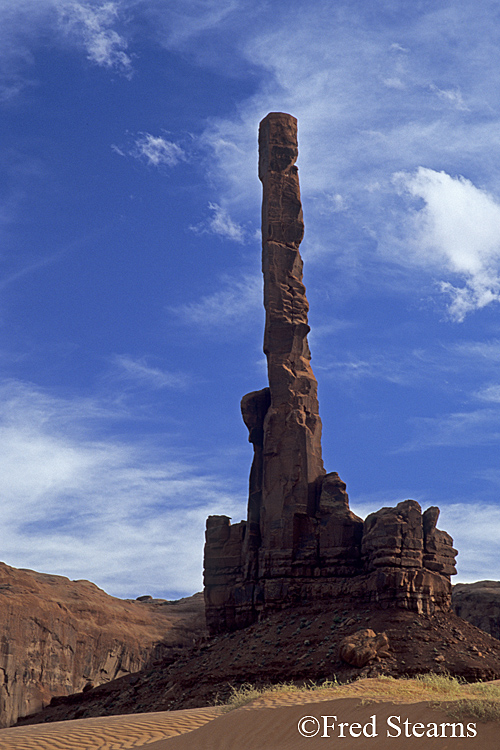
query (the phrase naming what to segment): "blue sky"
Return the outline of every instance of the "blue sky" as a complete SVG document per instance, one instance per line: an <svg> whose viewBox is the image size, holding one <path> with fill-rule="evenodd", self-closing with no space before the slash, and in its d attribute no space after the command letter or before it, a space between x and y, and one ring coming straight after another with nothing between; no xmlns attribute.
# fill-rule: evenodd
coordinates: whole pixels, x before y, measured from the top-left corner
<svg viewBox="0 0 500 750"><path fill-rule="evenodd" d="M302 250L310 306L312 363L319 385L325 467L346 480L353 510L362 515L407 498L442 508L439 526L451 533L460 552L458 580L500 579L500 469L497 456L500 433L500 9L490 0L337 2L249 0L0 0L0 446L1 559L11 565L93 580L111 594L127 597L149 594L174 598L200 590L204 523L210 512L244 518L251 449L238 407L241 396L266 384L260 256L260 187L257 172L257 124L270 111L292 112L299 120L299 166L306 230Z"/></svg>

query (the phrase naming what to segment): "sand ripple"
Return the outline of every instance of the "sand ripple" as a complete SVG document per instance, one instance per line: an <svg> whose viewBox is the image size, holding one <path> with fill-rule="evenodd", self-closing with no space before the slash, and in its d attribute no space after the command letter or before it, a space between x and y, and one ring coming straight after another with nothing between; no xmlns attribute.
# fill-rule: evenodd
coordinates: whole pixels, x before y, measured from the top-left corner
<svg viewBox="0 0 500 750"><path fill-rule="evenodd" d="M176 711L102 717L10 728L0 730L0 750L126 750L143 747L153 742L182 734L198 728L220 715L221 709L216 707L205 708Z"/></svg>

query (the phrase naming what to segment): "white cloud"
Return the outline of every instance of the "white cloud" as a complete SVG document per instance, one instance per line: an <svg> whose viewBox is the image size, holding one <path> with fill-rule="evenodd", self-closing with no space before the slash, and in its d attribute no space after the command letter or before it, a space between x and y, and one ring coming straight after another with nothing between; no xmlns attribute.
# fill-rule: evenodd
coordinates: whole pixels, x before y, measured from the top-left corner
<svg viewBox="0 0 500 750"><path fill-rule="evenodd" d="M348 386L355 386L358 382L369 378L389 382L394 384L420 388L426 381L432 383L433 388L441 387L449 392L450 386L448 379L450 373L458 372L462 378L464 372L463 363L458 363L451 357L449 351L443 352L440 347L416 348L395 347L388 344L384 346L378 345L374 348L369 346L365 352L344 350L342 357L332 357L330 351L323 352L319 363L314 367L323 374L320 376L337 381L345 380Z"/></svg>
<svg viewBox="0 0 500 750"><path fill-rule="evenodd" d="M401 90L405 90L405 85L402 80L398 77L383 78L383 82L386 87Z"/></svg>
<svg viewBox="0 0 500 750"><path fill-rule="evenodd" d="M36 83L26 72L34 62L34 56L31 48L33 40L37 35L39 29L50 27L54 8L53 0L41 0L38 4L32 0L20 0L16 3L12 0L3 0L0 4L0 101L7 102L16 98L22 91Z"/></svg>
<svg viewBox="0 0 500 750"><path fill-rule="evenodd" d="M400 447L395 453L412 451L436 447L450 446L454 447L496 444L500 439L500 410L493 408L485 408L467 412L459 412L432 417L417 417L410 420L415 430L415 436L405 444Z"/></svg>
<svg viewBox="0 0 500 750"><path fill-rule="evenodd" d="M262 277L246 275L243 279L227 278L223 279L223 289L203 297L199 302L187 303L174 310L185 322L206 328L222 326L227 328L250 321L254 321L259 313L262 315Z"/></svg>
<svg viewBox="0 0 500 750"><path fill-rule="evenodd" d="M213 233L240 243L244 241L244 233L243 228L232 220L226 208L214 203L209 203L209 208L214 212L212 217L208 223L209 230Z"/></svg>
<svg viewBox="0 0 500 750"><path fill-rule="evenodd" d="M172 167L183 161L187 158L185 151L179 145L160 136L154 136L148 133L141 133L128 153L131 156L144 161L149 166L158 167L164 165ZM114 145L112 148L119 154L124 155L122 151Z"/></svg>
<svg viewBox="0 0 500 750"><path fill-rule="evenodd" d="M392 43L389 49L394 52L400 52L407 53L410 51L409 50L398 43Z"/></svg>
<svg viewBox="0 0 500 750"><path fill-rule="evenodd" d="M239 521L246 501L230 491L226 479L200 471L192 456L184 457L171 446L167 452L139 439L133 444L102 436L102 431L124 413L94 399L67 400L54 397L28 385L10 381L0 388L0 499L3 534L2 560L16 567L25 567L94 581L110 593L119 596L137 596L143 593L170 597L192 593L200 589L205 519L211 513L226 513Z"/></svg>
<svg viewBox="0 0 500 750"><path fill-rule="evenodd" d="M88 59L99 66L130 76L132 72L132 58L127 52L127 40L119 28L121 20L130 6L129 0L36 0L0 0L0 101L11 101L25 90L39 84L31 72L36 60L36 49L42 43L44 47L68 43L86 51Z"/></svg>
<svg viewBox="0 0 500 750"><path fill-rule="evenodd" d="M462 94L459 89L441 89L435 85L431 84L430 88L438 97L454 106L457 109L463 111L469 111L469 108L464 101Z"/></svg>
<svg viewBox="0 0 500 750"><path fill-rule="evenodd" d="M339 193L331 194L326 193L319 199L324 201L324 208L319 207L320 212L327 213L339 213L347 211L349 207L348 200L344 196Z"/></svg>
<svg viewBox="0 0 500 750"><path fill-rule="evenodd" d="M215 234L227 239L240 243L245 242L245 232L242 226L233 221L227 209L215 203L209 203L208 207L214 213L209 219L196 225L193 225L189 228L196 233L202 234L207 233Z"/></svg>
<svg viewBox="0 0 500 750"><path fill-rule="evenodd" d="M447 273L462 277L465 286L456 286L449 281L441 281L441 290L453 298L448 311L452 319L461 322L468 313L500 300L500 205L492 195L476 187L468 180L462 177L452 177L444 172L438 172L420 166L415 174L399 173L394 176L395 181L414 197L424 201L424 207L414 211L411 220L411 238L414 260L432 268L440 268Z"/></svg>
<svg viewBox="0 0 500 750"><path fill-rule="evenodd" d="M408 362L408 358L403 355L398 359L390 355L380 354L372 354L367 358L353 357L349 359L339 358L319 365L317 369L336 379L339 378L347 380L351 384L355 381L367 378L371 378L383 380L397 384L415 384L415 366Z"/></svg>
<svg viewBox="0 0 500 750"><path fill-rule="evenodd" d="M130 75L132 68L130 56L125 52L128 44L125 38L112 28L119 15L120 9L120 3L107 1L98 3L92 3L69 0L59 0L56 4L61 28L70 36L81 39L87 51L88 59L100 66L117 70L125 74Z"/></svg>
<svg viewBox="0 0 500 750"><path fill-rule="evenodd" d="M500 404L500 385L496 384L492 384L494 385L485 386L476 392L474 395L481 400Z"/></svg>
<svg viewBox="0 0 500 750"><path fill-rule="evenodd" d="M165 388L174 389L182 389L186 388L190 381L190 377L181 373L174 373L165 371L159 368L148 365L145 359L136 360L130 357L123 355L118 355L113 359L118 368L118 376L133 381L146 385L155 389L161 389Z"/></svg>
<svg viewBox="0 0 500 750"><path fill-rule="evenodd" d="M151 0L149 12L153 15L158 26L157 32L161 37L164 44L170 48L182 48L189 42L199 37L202 33L218 29L232 15L241 10L244 4L239 0L169 0L167 4L161 0Z"/></svg>
<svg viewBox="0 0 500 750"><path fill-rule="evenodd" d="M458 574L452 581L453 583L464 582L471 582L479 580L500 580L500 556L498 546L498 530L500 526L500 508L496 505L477 502L473 498L468 502L442 504L438 527L447 531L453 538L455 547L459 552L457 563Z"/></svg>
<svg viewBox="0 0 500 750"><path fill-rule="evenodd" d="M274 9L273 23L266 23L269 7L259 6L260 23L245 17L246 2L235 12L241 23L230 26L233 12L219 22L222 43L230 46L235 58L245 60L256 75L255 93L239 102L233 113L210 120L202 140L209 153L209 177L219 194L213 202L227 209L233 221L243 227L258 211L261 193L255 177L256 124L270 111L292 112L299 120L299 167L307 231L303 247L325 248L315 254L318 264L341 265L346 257L360 259L350 263L351 274L368 274L366 259L373 256L378 243L378 279L389 278L395 258L407 274L399 279L416 296L415 274L402 254L390 256L390 268L383 265L405 216L397 207L390 175L403 169L409 175L421 164L429 165L436 175L439 169L481 175L481 184L500 188L497 158L491 155L498 152L498 93L491 84L500 58L496 27L490 15L491 5L482 17L462 2L450 30L450 8L440 3L430 9L373 22L370 12L341 3L327 10L323 4L313 3L314 9L292 1L291 7ZM450 315L456 320L497 298L495 263L483 265L487 276L468 274L463 286L447 263L442 287L436 287L425 278L430 294L441 288L450 304ZM328 214L325 196L350 196ZM177 23L197 30L189 9ZM447 40L452 32L453 43L439 44L440 36Z"/></svg>
<svg viewBox="0 0 500 750"><path fill-rule="evenodd" d="M474 341L462 342L451 347L452 351L457 353L461 356L472 360L473 364L476 369L480 364L493 365L496 367L496 363L500 361L500 340L495 339L488 341Z"/></svg>

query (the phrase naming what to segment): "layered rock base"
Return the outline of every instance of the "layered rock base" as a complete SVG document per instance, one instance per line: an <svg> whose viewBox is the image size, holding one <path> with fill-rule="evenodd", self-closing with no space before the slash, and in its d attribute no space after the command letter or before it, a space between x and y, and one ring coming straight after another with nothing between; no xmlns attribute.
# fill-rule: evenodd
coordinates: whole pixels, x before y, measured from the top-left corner
<svg viewBox="0 0 500 750"><path fill-rule="evenodd" d="M350 512L346 486L335 472L326 475L321 455L321 432L316 381L310 364L308 306L302 275L303 265L299 250L304 231L297 166L297 120L289 114L271 113L259 125L259 177L263 185L262 228L265 323L264 348L268 364L269 387L245 395L240 408L255 452L250 478L247 520L232 526L227 516L210 516L207 521L204 567L204 590L208 628L212 634L234 630L252 624L262 615L293 604L336 599L398 607L426 614L450 610L451 592L450 575L455 573L455 551L450 535L435 528L440 509L433 507L423 513L418 503L410 499L392 508L383 508L363 520Z"/></svg>
<svg viewBox="0 0 500 750"><path fill-rule="evenodd" d="M357 607L367 603L376 604L383 608L398 607L429 615L437 611L449 612L451 600L450 575L456 573L454 565L456 551L448 534L435 528L438 509L433 506L423 513L418 503L412 500L401 502L394 508L384 508L368 516L364 522L349 510L345 490L342 503L325 508L325 496L331 498L331 484L346 487L335 473L326 475L317 515L307 517L312 531L306 538L310 549L309 566L299 559L292 560L287 575L281 568L266 576L245 577L245 549L246 521L232 526L227 516L210 516L207 521L205 556L205 597L207 624L210 633L221 633L245 627L270 612L294 605L302 605L308 602L342 600L347 605Z"/></svg>

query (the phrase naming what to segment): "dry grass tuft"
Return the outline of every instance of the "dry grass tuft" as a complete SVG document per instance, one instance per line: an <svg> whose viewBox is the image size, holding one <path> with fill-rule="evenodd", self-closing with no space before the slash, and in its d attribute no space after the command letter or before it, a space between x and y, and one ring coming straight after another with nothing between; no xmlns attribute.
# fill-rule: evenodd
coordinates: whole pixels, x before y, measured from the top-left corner
<svg viewBox="0 0 500 750"><path fill-rule="evenodd" d="M460 720L472 718L480 722L500 722L500 700L489 699L485 698L469 699L458 700L444 706L443 707L448 715L453 718Z"/></svg>
<svg viewBox="0 0 500 750"><path fill-rule="evenodd" d="M291 693L297 694L302 693L307 694L314 691L336 689L339 685L336 678L333 680L326 680L321 683L310 681L304 685L298 686L293 683L286 683L284 682L262 688L258 688L248 683L246 683L237 688L233 686L231 688L231 695L226 704L227 710L232 710L248 704L259 698L271 695L283 695Z"/></svg>
<svg viewBox="0 0 500 750"><path fill-rule="evenodd" d="M339 684L336 679L319 683L311 682L303 686L298 686L291 683L280 683L266 688L257 688L247 683L238 688L232 688L232 694L226 705L228 711L271 696L278 698L285 704L289 701L295 703L300 698L306 702L311 700L311 693L314 692L314 700L328 700L334 698L357 697L365 704L384 701L399 703L409 703L425 701L431 701L433 707L440 708L454 718L473 718L479 721L500 721L500 684L476 683L469 683L448 675L430 673L410 678L396 678L384 676L363 679L347 684Z"/></svg>

